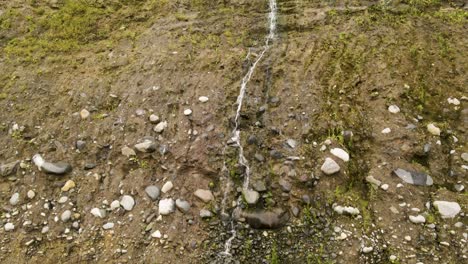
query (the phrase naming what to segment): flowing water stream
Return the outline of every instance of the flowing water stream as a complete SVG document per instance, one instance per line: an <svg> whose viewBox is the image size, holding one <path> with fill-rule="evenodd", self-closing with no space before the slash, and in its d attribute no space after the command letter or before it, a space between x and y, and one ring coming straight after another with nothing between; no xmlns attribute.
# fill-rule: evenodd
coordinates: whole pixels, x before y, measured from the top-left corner
<svg viewBox="0 0 468 264"><path fill-rule="evenodd" d="M275 37L276 32L277 14L277 5L276 0L269 0L269 7L268 20L269 32L265 39L265 43L262 50L248 70L242 80L239 93L237 100L237 108L235 118L235 123L231 138L235 145L239 149L238 154L239 164L245 168L243 186L243 190L249 189L250 173L250 169L248 161L244 155L244 151L241 142L241 132L239 126L239 121L243 103L247 88L247 86L256 68L257 64L261 61L265 54L270 48L270 46ZM234 224L234 219L231 219L231 236L225 243L225 250L221 253L224 255L230 256L231 245L232 241L236 236L236 230ZM229 180L228 182L223 201L223 214L224 211L227 194L230 188ZM251 55L250 48L246 59L248 59ZM239 205L240 200L238 202Z"/></svg>

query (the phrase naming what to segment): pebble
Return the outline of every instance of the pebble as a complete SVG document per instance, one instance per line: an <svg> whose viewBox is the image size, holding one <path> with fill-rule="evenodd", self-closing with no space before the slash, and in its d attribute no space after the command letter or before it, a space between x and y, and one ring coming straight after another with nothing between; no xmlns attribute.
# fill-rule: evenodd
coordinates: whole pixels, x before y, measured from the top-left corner
<svg viewBox="0 0 468 264"><path fill-rule="evenodd" d="M107 223L103 225L103 229L108 230L109 229L113 229L114 227L114 223L110 222L108 223Z"/></svg>
<svg viewBox="0 0 468 264"><path fill-rule="evenodd" d="M249 205L253 205L257 203L260 197L259 193L257 191L251 190L245 189L247 190L243 190L243 195L245 200Z"/></svg>
<svg viewBox="0 0 468 264"><path fill-rule="evenodd" d="M81 140L77 140L79 141L76 141L76 149L80 150L84 149L85 145L86 147L86 142Z"/></svg>
<svg viewBox="0 0 468 264"><path fill-rule="evenodd" d="M360 214L360 213L359 209L352 207L345 206L345 207L337 205L332 209L339 214L341 214L346 213L352 215L356 215Z"/></svg>
<svg viewBox="0 0 468 264"><path fill-rule="evenodd" d="M83 119L85 119L89 117L90 116L90 112L86 109L82 109L80 112L80 117Z"/></svg>
<svg viewBox="0 0 468 264"><path fill-rule="evenodd" d="M381 181L380 181L376 179L371 175L366 177L366 181L377 186L380 186L381 185Z"/></svg>
<svg viewBox="0 0 468 264"><path fill-rule="evenodd" d="M96 217L103 218L105 217L105 210L97 208L92 208L94 209L90 209L92 210L90 211L92 215Z"/></svg>
<svg viewBox="0 0 468 264"><path fill-rule="evenodd" d="M195 196L204 202L207 203L214 199L214 197L211 191L209 190L199 189L194 192L194 194Z"/></svg>
<svg viewBox="0 0 468 264"><path fill-rule="evenodd" d="M14 230L15 227L14 224L10 223L6 223L4 227L5 231L8 231L6 232Z"/></svg>
<svg viewBox="0 0 468 264"><path fill-rule="evenodd" d="M455 184L454 187L457 192L462 192L464 189L465 188L464 185L460 184Z"/></svg>
<svg viewBox="0 0 468 264"><path fill-rule="evenodd" d="M63 174L70 172L72 169L71 165L67 163L63 162L52 163L50 162L46 162L40 154L37 154L33 156L33 160L34 164L38 167L38 169L50 174L62 175Z"/></svg>
<svg viewBox="0 0 468 264"><path fill-rule="evenodd" d="M200 102L204 103L208 101L210 99L206 96L201 96L198 98Z"/></svg>
<svg viewBox="0 0 468 264"><path fill-rule="evenodd" d="M151 234L151 237L156 238L161 238L162 236L161 232L158 230L157 230Z"/></svg>
<svg viewBox="0 0 468 264"><path fill-rule="evenodd" d="M121 150L122 155L127 156L125 157L135 156L136 154L136 152L132 149L127 146L124 146Z"/></svg>
<svg viewBox="0 0 468 264"><path fill-rule="evenodd" d="M155 143L154 139L145 138L142 142L134 145L135 149L136 149L141 152L146 153L150 153L155 151L157 147L156 143Z"/></svg>
<svg viewBox="0 0 468 264"><path fill-rule="evenodd" d="M334 148L330 150L330 153L339 158L345 162L348 162L350 158L349 159L349 154L344 150L340 148Z"/></svg>
<svg viewBox="0 0 468 264"><path fill-rule="evenodd" d="M153 114L151 116L150 114L149 120L151 123L156 124L158 123L160 119L159 118L157 115Z"/></svg>
<svg viewBox="0 0 468 264"><path fill-rule="evenodd" d="M431 134L436 136L440 136L441 132L440 128L437 127L433 124L431 123L427 125L427 129L430 134L431 132Z"/></svg>
<svg viewBox="0 0 468 264"><path fill-rule="evenodd" d="M169 192L173 187L173 183L171 181L167 181L163 186L161 189L162 192L165 193Z"/></svg>
<svg viewBox="0 0 468 264"><path fill-rule="evenodd" d="M426 221L425 217L421 215L414 216L410 215L409 218L409 219L411 222L416 224L425 223Z"/></svg>
<svg viewBox="0 0 468 264"><path fill-rule="evenodd" d="M63 192L67 192L68 191L76 186L74 181L72 180L68 180L61 189Z"/></svg>
<svg viewBox="0 0 468 264"><path fill-rule="evenodd" d="M177 199L176 202L176 206L181 212L186 213L190 210L190 204L186 201L181 199Z"/></svg>
<svg viewBox="0 0 468 264"><path fill-rule="evenodd" d="M184 113L185 116L188 116L192 114L192 110L190 109L185 109L183 113Z"/></svg>
<svg viewBox="0 0 468 264"><path fill-rule="evenodd" d="M118 200L114 200L110 205L110 209L113 210L114 210L120 207L120 202Z"/></svg>
<svg viewBox="0 0 468 264"><path fill-rule="evenodd" d="M137 116L141 116L145 114L147 112L143 109L137 109L135 112L135 113Z"/></svg>
<svg viewBox="0 0 468 264"><path fill-rule="evenodd" d="M132 210L135 204L135 202L132 196L128 195L124 195L121 199L120 204L124 209L128 211Z"/></svg>
<svg viewBox="0 0 468 264"><path fill-rule="evenodd" d="M372 252L373 251L373 247L363 247L362 250L362 252L366 254Z"/></svg>
<svg viewBox="0 0 468 264"><path fill-rule="evenodd" d="M453 218L461 211L461 207L460 206L457 202L439 201L434 201L433 205L437 208L442 218Z"/></svg>
<svg viewBox="0 0 468 264"><path fill-rule="evenodd" d="M380 187L382 190L387 191L389 187L389 185L387 184L382 184Z"/></svg>
<svg viewBox="0 0 468 264"><path fill-rule="evenodd" d="M388 108L388 110L390 113L394 113L395 114L400 112L400 108L398 106L394 105L390 105Z"/></svg>
<svg viewBox="0 0 468 264"><path fill-rule="evenodd" d="M465 152L461 154L461 158L466 162L468 162L468 153Z"/></svg>
<svg viewBox="0 0 468 264"><path fill-rule="evenodd" d="M160 190L157 186L151 185L149 187L148 185L145 189L146 194L154 201L155 200L160 196Z"/></svg>
<svg viewBox="0 0 468 264"><path fill-rule="evenodd" d="M9 201L10 204L14 206L18 204L19 202L19 193L14 193L11 197Z"/></svg>
<svg viewBox="0 0 468 264"><path fill-rule="evenodd" d="M30 199L33 199L35 196L36 195L34 191L33 190L29 190L27 193L27 197Z"/></svg>
<svg viewBox="0 0 468 264"><path fill-rule="evenodd" d="M409 183L415 185L425 186L429 186L433 184L433 178L428 175L424 173L420 172L411 171L407 171L399 168L393 171L400 179L402 179L404 182Z"/></svg>
<svg viewBox="0 0 468 264"><path fill-rule="evenodd" d="M390 128L386 128L382 130L381 133L383 134L387 134L391 132L391 129Z"/></svg>
<svg viewBox="0 0 468 264"><path fill-rule="evenodd" d="M163 121L159 123L154 127L154 129L153 130L158 133L162 133L167 126L167 124L168 126L167 121Z"/></svg>
<svg viewBox="0 0 468 264"><path fill-rule="evenodd" d="M63 204L67 202L68 201L68 197L67 196L63 196L59 198L58 202L59 204Z"/></svg>
<svg viewBox="0 0 468 264"><path fill-rule="evenodd" d="M159 201L159 214L162 215L167 215L174 212L175 210L175 204L173 199L171 198L167 198L169 199L163 199Z"/></svg>
<svg viewBox="0 0 468 264"><path fill-rule="evenodd" d="M201 209L199 214L201 218L208 218L212 217L213 213L212 215L212 212L206 209Z"/></svg>
<svg viewBox="0 0 468 264"><path fill-rule="evenodd" d="M448 98L447 100L449 104L452 104L457 106L460 105L460 101L456 98Z"/></svg>
<svg viewBox="0 0 468 264"><path fill-rule="evenodd" d="M292 139L288 139L286 142L289 147L293 149L297 147L297 141L296 141Z"/></svg>
<svg viewBox="0 0 468 264"><path fill-rule="evenodd" d="M340 171L340 166L334 160L330 158L326 158L322 166L321 165L321 169L325 174L330 175L331 175Z"/></svg>
<svg viewBox="0 0 468 264"><path fill-rule="evenodd" d="M398 258L394 255L391 255L389 258L390 261L394 261Z"/></svg>
<svg viewBox="0 0 468 264"><path fill-rule="evenodd" d="M41 231L42 234L44 234L48 232L49 231L49 227L48 226L44 226Z"/></svg>
<svg viewBox="0 0 468 264"><path fill-rule="evenodd" d="M70 210L68 210L64 211L61 215L61 217L60 217L63 222L68 222L66 221L70 220L72 213Z"/></svg>
<svg viewBox="0 0 468 264"><path fill-rule="evenodd" d="M411 237L410 236L406 236L403 238L407 241L411 241Z"/></svg>

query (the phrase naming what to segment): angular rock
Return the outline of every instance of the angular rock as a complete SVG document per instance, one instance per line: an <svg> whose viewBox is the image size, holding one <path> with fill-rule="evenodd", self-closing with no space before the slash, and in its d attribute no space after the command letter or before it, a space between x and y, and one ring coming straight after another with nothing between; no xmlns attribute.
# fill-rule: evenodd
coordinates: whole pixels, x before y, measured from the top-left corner
<svg viewBox="0 0 468 264"><path fill-rule="evenodd" d="M201 209L199 214L201 218L209 218L213 216L212 212L206 209Z"/></svg>
<svg viewBox="0 0 468 264"><path fill-rule="evenodd" d="M76 187L75 182L71 180L68 180L61 189L64 192L66 192L75 187Z"/></svg>
<svg viewBox="0 0 468 264"><path fill-rule="evenodd" d="M286 142L289 147L293 149L297 147L298 144L296 143L298 142L292 139L287 139L287 140Z"/></svg>
<svg viewBox="0 0 468 264"><path fill-rule="evenodd" d="M157 149L157 145L155 142L154 138L148 137L145 138L141 140L143 142L135 144L134 148L141 152L145 153L149 153L153 152Z"/></svg>
<svg viewBox="0 0 468 264"><path fill-rule="evenodd" d="M149 187L148 185L145 189L146 194L154 201L155 200L160 196L160 190L157 186L151 185Z"/></svg>
<svg viewBox="0 0 468 264"><path fill-rule="evenodd" d="M174 212L175 210L175 203L173 199L171 198L167 198L169 199L163 199L159 201L159 214L162 215L167 215Z"/></svg>
<svg viewBox="0 0 468 264"><path fill-rule="evenodd" d="M162 192L165 193L170 192L168 191L172 190L173 186L173 183L170 181L167 181L163 186L161 189Z"/></svg>
<svg viewBox="0 0 468 264"><path fill-rule="evenodd" d="M325 161L321 167L321 170L327 175L331 175L340 171L340 166L334 160L330 158L326 158Z"/></svg>
<svg viewBox="0 0 468 264"><path fill-rule="evenodd" d="M291 183L290 183L287 181L283 179L280 179L279 182L280 187L283 192L290 192L292 187Z"/></svg>
<svg viewBox="0 0 468 264"><path fill-rule="evenodd" d="M349 154L344 150L340 148L334 148L330 150L330 153L339 158L345 162L348 162L349 160Z"/></svg>
<svg viewBox="0 0 468 264"><path fill-rule="evenodd" d="M13 231L15 227L14 224L10 223L6 223L4 227L4 229L6 232Z"/></svg>
<svg viewBox="0 0 468 264"><path fill-rule="evenodd" d="M158 133L162 133L167 126L167 124L168 126L167 121L163 121L159 123L154 127L154 129L153 130Z"/></svg>
<svg viewBox="0 0 468 264"><path fill-rule="evenodd" d="M461 211L461 207L460 206L457 202L439 201L434 201L433 205L438 209L438 211L442 218L453 218Z"/></svg>
<svg viewBox="0 0 468 264"><path fill-rule="evenodd" d="M427 127L428 132L432 134L432 135L439 136L440 136L441 132L440 128L436 127L435 125L431 123L432 124L428 124Z"/></svg>
<svg viewBox="0 0 468 264"><path fill-rule="evenodd" d="M61 175L65 174L71 171L72 169L71 165L67 163L63 162L59 162L55 163L47 162L44 160L40 154L37 154L33 156L33 161L34 163L38 168L40 170L50 174Z"/></svg>
<svg viewBox="0 0 468 264"><path fill-rule="evenodd" d="M195 196L204 202L207 203L214 199L214 197L211 191L209 190L199 189L194 192L194 194Z"/></svg>
<svg viewBox="0 0 468 264"><path fill-rule="evenodd" d="M393 171L395 175L396 175L405 182L410 184L422 186L429 186L433 184L433 178L426 174L421 172L409 171L399 168Z"/></svg>
<svg viewBox="0 0 468 264"><path fill-rule="evenodd" d="M90 210L92 211L90 211L93 216L100 218L104 218L106 214L106 211L104 209L94 208L92 209Z"/></svg>
<svg viewBox="0 0 468 264"><path fill-rule="evenodd" d="M16 173L18 167L19 161L15 161L5 164L1 164L0 167L0 176L5 177L13 174Z"/></svg>
<svg viewBox="0 0 468 264"><path fill-rule="evenodd" d="M259 193L253 190L251 190L245 189L247 190L243 190L243 193L242 191L245 200L249 205L253 205L257 203L260 197Z"/></svg>
<svg viewBox="0 0 468 264"><path fill-rule="evenodd" d="M252 228L259 229L274 229L279 228L285 225L289 221L289 216L288 212L280 208L276 208L270 211L265 210L261 210L250 212L240 212L240 216L246 219L246 221Z"/></svg>
<svg viewBox="0 0 468 264"><path fill-rule="evenodd" d="M127 146L124 146L121 150L122 155L126 156L127 157L135 156L136 154L136 152L132 149Z"/></svg>
<svg viewBox="0 0 468 264"><path fill-rule="evenodd" d="M186 201L181 199L177 199L176 202L176 206L181 212L186 213L190 210L190 204Z"/></svg>
<svg viewBox="0 0 468 264"><path fill-rule="evenodd" d="M124 195L121 199L120 204L125 210L130 211L132 210L135 204L135 202L132 196L128 195Z"/></svg>

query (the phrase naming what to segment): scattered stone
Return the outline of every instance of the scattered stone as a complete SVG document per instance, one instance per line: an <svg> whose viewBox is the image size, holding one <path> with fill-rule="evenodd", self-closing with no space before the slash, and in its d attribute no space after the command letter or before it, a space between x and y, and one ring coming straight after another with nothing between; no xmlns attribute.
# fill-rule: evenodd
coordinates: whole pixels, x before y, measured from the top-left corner
<svg viewBox="0 0 468 264"><path fill-rule="evenodd" d="M29 190L27 193L27 197L30 199L33 199L35 196L35 192L33 190Z"/></svg>
<svg viewBox="0 0 468 264"><path fill-rule="evenodd" d="M124 195L121 199L120 204L126 211L131 211L133 208L135 204L135 202L132 196L128 195Z"/></svg>
<svg viewBox="0 0 468 264"><path fill-rule="evenodd" d="M125 146L121 149L122 155L123 155L127 157L134 156L136 156L136 152L132 149L127 146Z"/></svg>
<svg viewBox="0 0 468 264"><path fill-rule="evenodd" d="M204 96L200 96L199 99L200 102L204 103L208 101L210 99L208 97Z"/></svg>
<svg viewBox="0 0 468 264"><path fill-rule="evenodd" d="M38 169L47 173L52 174L60 175L65 174L71 171L72 169L71 165L67 163L61 162L54 163L46 162L42 157L40 154L37 154L33 156L33 160L34 164L38 167Z"/></svg>
<svg viewBox="0 0 468 264"><path fill-rule="evenodd" d="M0 167L0 176L4 177L9 176L15 173L16 173L18 167L19 161L16 161L5 164L1 164Z"/></svg>
<svg viewBox="0 0 468 264"><path fill-rule="evenodd" d="M460 101L456 98L448 98L447 100L449 104L452 104L457 106L460 105Z"/></svg>
<svg viewBox="0 0 468 264"><path fill-rule="evenodd" d="M334 148L330 150L330 153L339 158L345 162L348 162L349 160L349 154L344 150L340 148Z"/></svg>
<svg viewBox="0 0 468 264"><path fill-rule="evenodd" d="M390 128L386 128L382 130L381 133L383 134L387 134L391 133L391 129Z"/></svg>
<svg viewBox="0 0 468 264"><path fill-rule="evenodd" d="M110 209L113 210L114 210L120 207L121 206L119 201L118 200L114 200L110 205Z"/></svg>
<svg viewBox="0 0 468 264"><path fill-rule="evenodd" d="M86 119L90 116L90 112L86 109L82 109L80 112L80 115L82 119Z"/></svg>
<svg viewBox="0 0 468 264"><path fill-rule="evenodd" d="M181 199L177 199L176 202L176 206L181 212L185 213L189 212L190 208L190 204L186 201Z"/></svg>
<svg viewBox="0 0 468 264"><path fill-rule="evenodd" d="M425 217L421 215L414 216L410 215L409 218L410 221L415 224L425 223L426 221Z"/></svg>
<svg viewBox="0 0 468 264"><path fill-rule="evenodd" d="M429 186L433 184L433 180L432 177L426 174L421 172L409 171L404 170L404 169L399 168L393 171L400 179L401 179L405 182L410 184L424 186Z"/></svg>
<svg viewBox="0 0 468 264"><path fill-rule="evenodd" d="M76 145L76 149L81 150L83 150L86 145L86 142L81 140L78 140L75 145Z"/></svg>
<svg viewBox="0 0 468 264"><path fill-rule="evenodd" d="M256 153L255 155L254 153L254 157L257 161L261 162L264 162L265 160L264 156L258 153Z"/></svg>
<svg viewBox="0 0 468 264"><path fill-rule="evenodd" d="M269 211L264 210L260 210L252 212L241 212L239 216L245 218L247 222L252 228L259 229L274 229L279 228L285 225L289 221L289 216L288 212L280 208L275 208Z"/></svg>
<svg viewBox="0 0 468 264"><path fill-rule="evenodd" d="M297 147L297 142L295 140L291 139L287 139L287 140L286 142L288 146L293 149Z"/></svg>
<svg viewBox="0 0 468 264"><path fill-rule="evenodd" d="M330 158L326 158L325 161L321 167L321 169L325 174L330 175L331 175L340 171L340 166L334 160Z"/></svg>
<svg viewBox="0 0 468 264"><path fill-rule="evenodd" d="M173 183L171 181L167 181L163 186L161 190L164 193L166 193L170 191L173 187Z"/></svg>
<svg viewBox="0 0 468 264"><path fill-rule="evenodd" d="M245 189L247 190L243 190L243 195L245 200L249 205L253 205L257 203L260 197L259 193L257 191L251 190Z"/></svg>
<svg viewBox="0 0 468 264"><path fill-rule="evenodd" d="M67 192L71 189L75 187L76 187L75 182L72 180L68 180L61 189L63 192Z"/></svg>
<svg viewBox="0 0 468 264"><path fill-rule="evenodd" d="M151 237L156 238L162 238L162 235L160 231L158 230L157 230L151 234Z"/></svg>
<svg viewBox="0 0 468 264"><path fill-rule="evenodd" d="M406 236L403 238L407 241L411 241L411 237L410 236Z"/></svg>
<svg viewBox="0 0 468 264"><path fill-rule="evenodd" d="M42 234L44 234L48 232L49 231L49 227L48 226L44 226L41 231Z"/></svg>
<svg viewBox="0 0 468 264"><path fill-rule="evenodd" d="M461 192L465 189L464 185L460 184L455 184L454 187L457 192Z"/></svg>
<svg viewBox="0 0 468 264"><path fill-rule="evenodd" d="M104 230L113 229L114 227L114 223L110 222L105 224L104 223L103 228Z"/></svg>
<svg viewBox="0 0 468 264"><path fill-rule="evenodd" d="M267 190L265 182L261 180L256 180L258 181L254 181L252 185L253 189L259 192L263 192Z"/></svg>
<svg viewBox="0 0 468 264"><path fill-rule="evenodd" d="M461 154L461 158L466 162L468 162L468 153L465 152Z"/></svg>
<svg viewBox="0 0 468 264"><path fill-rule="evenodd" d="M201 209L199 214L201 218L209 218L213 216L212 212L206 209Z"/></svg>
<svg viewBox="0 0 468 264"><path fill-rule="evenodd" d="M183 113L184 113L185 116L188 116L192 114L192 110L190 109L185 109Z"/></svg>
<svg viewBox="0 0 468 264"><path fill-rule="evenodd" d="M345 206L344 207L342 206L336 205L338 206L334 206L333 209L336 213L341 214L339 215L346 213L352 215L359 215L360 213L359 209L353 207Z"/></svg>
<svg viewBox="0 0 468 264"><path fill-rule="evenodd" d="M292 187L291 183L290 183L287 181L283 179L280 179L279 182L280 187L283 192L290 192Z"/></svg>
<svg viewBox="0 0 468 264"><path fill-rule="evenodd" d="M94 208L92 209L90 210L92 211L90 211L93 216L100 218L104 218L106 214L105 210L104 209Z"/></svg>
<svg viewBox="0 0 468 264"><path fill-rule="evenodd" d="M96 166L96 164L92 163L86 163L84 166L84 170L90 170L95 168Z"/></svg>
<svg viewBox="0 0 468 264"><path fill-rule="evenodd" d="M154 138L150 137L145 137L142 141L141 143L135 144L134 148L141 152L146 153L150 153L154 152L157 148Z"/></svg>
<svg viewBox="0 0 468 264"><path fill-rule="evenodd" d="M440 128L437 127L433 124L431 123L427 125L427 129L430 134L431 132L431 134L436 136L440 136L441 132Z"/></svg>
<svg viewBox="0 0 468 264"><path fill-rule="evenodd" d="M211 191L209 190L199 189L195 191L194 195L201 200L206 203L207 203L214 199L214 197Z"/></svg>
<svg viewBox="0 0 468 264"><path fill-rule="evenodd" d="M173 199L171 198L167 198L169 199L163 199L159 201L159 214L162 215L167 215L174 212L175 210L175 204Z"/></svg>
<svg viewBox="0 0 468 264"><path fill-rule="evenodd" d="M373 251L373 247L363 247L362 250L363 253L365 254L369 253Z"/></svg>
<svg viewBox="0 0 468 264"><path fill-rule="evenodd" d="M393 262L394 261L398 258L394 255L391 255L389 258L389 260Z"/></svg>
<svg viewBox="0 0 468 264"><path fill-rule="evenodd" d="M141 116L145 115L146 111L143 109L137 109L135 112L136 116Z"/></svg>
<svg viewBox="0 0 468 264"><path fill-rule="evenodd" d="M159 123L154 127L154 129L153 130L158 133L162 133L167 126L167 124L168 126L167 121L163 121Z"/></svg>
<svg viewBox="0 0 468 264"><path fill-rule="evenodd" d="M380 181L376 179L371 175L372 176L367 176L366 179L366 181L372 184L377 186L378 188L381 184L381 181Z"/></svg>
<svg viewBox="0 0 468 264"><path fill-rule="evenodd" d="M17 193L14 193L11 197L9 201L10 204L14 206L18 204L19 202L19 193L15 192Z"/></svg>
<svg viewBox="0 0 468 264"><path fill-rule="evenodd" d="M390 105L388 108L388 111L391 113L395 114L400 112L400 108L398 106L394 105Z"/></svg>
<svg viewBox="0 0 468 264"><path fill-rule="evenodd" d="M153 114L151 116L150 114L149 120L151 123L156 124L158 123L160 119L159 118L157 115Z"/></svg>
<svg viewBox="0 0 468 264"><path fill-rule="evenodd" d="M460 205L456 202L440 201L434 201L433 205L437 208L442 218L454 218L461 210L461 209Z"/></svg>
<svg viewBox="0 0 468 264"><path fill-rule="evenodd" d="M13 231L15 227L13 223L6 223L4 227L5 231L10 232L8 231Z"/></svg>
<svg viewBox="0 0 468 264"><path fill-rule="evenodd" d="M380 187L382 190L387 191L389 187L389 185L387 184L382 184Z"/></svg>
<svg viewBox="0 0 468 264"><path fill-rule="evenodd" d="M70 210L68 210L64 211L61 215L61 217L60 217L63 222L68 222L66 221L70 220L72 213Z"/></svg>
<svg viewBox="0 0 468 264"><path fill-rule="evenodd" d="M68 197L67 196L63 196L59 198L58 202L59 204L63 204L67 202L68 201Z"/></svg>
<svg viewBox="0 0 468 264"><path fill-rule="evenodd" d="M160 196L160 190L157 186L151 185L149 187L148 185L145 189L146 194L154 201L155 200Z"/></svg>
<svg viewBox="0 0 468 264"><path fill-rule="evenodd" d="M277 150L271 150L270 152L270 156L275 159L279 159L283 158L283 154L279 151Z"/></svg>

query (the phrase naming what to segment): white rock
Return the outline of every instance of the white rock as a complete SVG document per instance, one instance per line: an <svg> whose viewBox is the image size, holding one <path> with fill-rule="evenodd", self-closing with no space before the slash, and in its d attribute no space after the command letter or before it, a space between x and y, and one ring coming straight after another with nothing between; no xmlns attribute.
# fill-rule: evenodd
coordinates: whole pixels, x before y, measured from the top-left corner
<svg viewBox="0 0 468 264"><path fill-rule="evenodd" d="M18 204L19 202L19 193L15 192L17 193L14 193L11 197L9 201L10 204L13 205L13 206Z"/></svg>
<svg viewBox="0 0 468 264"><path fill-rule="evenodd" d="M150 114L149 120L150 122L156 124L160 120L158 116L154 114L152 114L151 116Z"/></svg>
<svg viewBox="0 0 468 264"><path fill-rule="evenodd" d="M188 116L192 114L192 110L190 109L185 109L183 113L184 113L185 116Z"/></svg>
<svg viewBox="0 0 468 264"><path fill-rule="evenodd" d="M114 210L120 207L120 202L118 200L114 200L110 205L110 209L113 210Z"/></svg>
<svg viewBox="0 0 468 264"><path fill-rule="evenodd" d="M167 181L163 186L161 189L161 192L166 193L170 191L173 187L173 183L171 181Z"/></svg>
<svg viewBox="0 0 468 264"><path fill-rule="evenodd" d="M394 261L398 258L394 255L391 255L389 258L390 261Z"/></svg>
<svg viewBox="0 0 468 264"><path fill-rule="evenodd" d="M466 162L468 162L468 153L466 152L465 152L461 154L461 158Z"/></svg>
<svg viewBox="0 0 468 264"><path fill-rule="evenodd" d="M427 127L428 132L432 134L433 135L440 136L441 131L440 128L436 127L435 125L431 123L432 124L428 124Z"/></svg>
<svg viewBox="0 0 468 264"><path fill-rule="evenodd" d="M438 210L442 218L454 218L461 210L461 208L459 204L455 202L441 201L435 201L433 204Z"/></svg>
<svg viewBox="0 0 468 264"><path fill-rule="evenodd" d="M326 158L325 161L321 167L321 169L325 174L330 175L334 174L335 173L340 171L340 166L334 160L330 158Z"/></svg>
<svg viewBox="0 0 468 264"><path fill-rule="evenodd" d="M359 209L352 207L345 206L345 207L337 205L338 206L333 207L333 210L339 214L348 213L346 214L354 215L358 215L360 213Z"/></svg>
<svg viewBox="0 0 468 264"><path fill-rule="evenodd" d="M363 247L362 250L362 252L366 254L372 252L373 251L373 247Z"/></svg>
<svg viewBox="0 0 468 264"><path fill-rule="evenodd" d="M173 199L169 198L167 199L163 199L159 201L159 214L162 215L167 215L174 212L175 210L175 203Z"/></svg>
<svg viewBox="0 0 468 264"><path fill-rule="evenodd" d="M386 128L382 130L381 133L383 134L387 134L391 132L391 129L390 128Z"/></svg>
<svg viewBox="0 0 468 264"><path fill-rule="evenodd" d="M8 231L6 232L14 230L15 227L14 224L10 223L6 223L4 227L5 231Z"/></svg>
<svg viewBox="0 0 468 264"><path fill-rule="evenodd" d="M90 112L86 109L82 109L80 112L80 115L82 119L85 119L89 117L90 116Z"/></svg>
<svg viewBox="0 0 468 264"><path fill-rule="evenodd" d="M249 205L253 205L256 204L260 197L259 193L257 191L251 190L245 189L247 190L243 190L243 193L242 191L245 200Z"/></svg>
<svg viewBox="0 0 468 264"><path fill-rule="evenodd" d="M68 197L67 196L63 196L59 198L58 202L59 204L63 204L67 202L68 201Z"/></svg>
<svg viewBox="0 0 468 264"><path fill-rule="evenodd" d="M130 211L132 210L135 204L134 198L129 195L125 195L121 198L120 203L120 204L125 210Z"/></svg>
<svg viewBox="0 0 468 264"><path fill-rule="evenodd" d="M29 190L27 193L27 197L30 199L33 199L35 196L35 192L33 190Z"/></svg>
<svg viewBox="0 0 468 264"><path fill-rule="evenodd" d="M109 229L113 229L114 227L114 223L110 222L108 223L107 223L103 225L103 229L108 230Z"/></svg>
<svg viewBox="0 0 468 264"><path fill-rule="evenodd" d="M167 121L163 121L159 123L154 127L154 129L153 130L158 133L162 133L165 128L166 128L168 124L167 125Z"/></svg>
<svg viewBox="0 0 468 264"><path fill-rule="evenodd" d="M411 241L411 237L410 236L406 236L403 238L407 241Z"/></svg>
<svg viewBox="0 0 468 264"><path fill-rule="evenodd" d="M71 217L72 213L70 210L68 210L64 211L61 215L61 217L60 217L63 222L67 222Z"/></svg>
<svg viewBox="0 0 468 264"><path fill-rule="evenodd" d="M199 99L200 102L204 103L208 101L210 99L208 97L204 96L200 96Z"/></svg>
<svg viewBox="0 0 468 264"><path fill-rule="evenodd" d="M44 234L48 232L49 231L49 227L48 226L44 226L41 231L42 234Z"/></svg>
<svg viewBox="0 0 468 264"><path fill-rule="evenodd" d="M92 210L91 208L91 214L96 217L103 218L105 217L105 210L97 208L93 208Z"/></svg>
<svg viewBox="0 0 468 264"><path fill-rule="evenodd" d="M447 100L449 104L452 104L457 106L460 105L460 101L456 98L448 98Z"/></svg>
<svg viewBox="0 0 468 264"><path fill-rule="evenodd" d="M410 215L409 218L409 219L411 222L416 224L425 223L426 221L425 217L421 215L414 216Z"/></svg>
<svg viewBox="0 0 468 264"><path fill-rule="evenodd" d="M388 111L395 114L395 113L399 113L400 112L400 108L398 106L394 105L390 105L388 108Z"/></svg>
<svg viewBox="0 0 468 264"><path fill-rule="evenodd" d="M162 236L161 232L158 230L157 230L150 235L154 238L161 238Z"/></svg>
<svg viewBox="0 0 468 264"><path fill-rule="evenodd" d="M387 184L382 184L380 187L382 190L387 191L389 187L389 185Z"/></svg>
<svg viewBox="0 0 468 264"><path fill-rule="evenodd" d="M194 195L201 200L206 203L207 203L215 198L210 190L199 189L195 191Z"/></svg>
<svg viewBox="0 0 468 264"><path fill-rule="evenodd" d="M339 158L345 162L348 162L349 160L349 154L344 150L340 148L334 148L330 150L330 153Z"/></svg>

